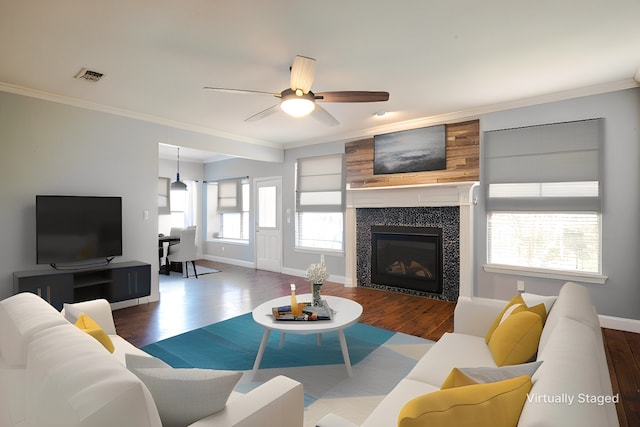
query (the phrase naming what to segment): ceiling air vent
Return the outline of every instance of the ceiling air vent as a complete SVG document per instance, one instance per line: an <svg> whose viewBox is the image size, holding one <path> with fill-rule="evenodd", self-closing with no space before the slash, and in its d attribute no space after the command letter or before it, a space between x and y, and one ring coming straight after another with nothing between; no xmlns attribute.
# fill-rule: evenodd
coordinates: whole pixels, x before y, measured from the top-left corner
<svg viewBox="0 0 640 427"><path fill-rule="evenodd" d="M88 81L95 82L99 81L104 75L103 73L100 73L96 71L90 70L86 68L82 68L75 76L76 79L84 79Z"/></svg>

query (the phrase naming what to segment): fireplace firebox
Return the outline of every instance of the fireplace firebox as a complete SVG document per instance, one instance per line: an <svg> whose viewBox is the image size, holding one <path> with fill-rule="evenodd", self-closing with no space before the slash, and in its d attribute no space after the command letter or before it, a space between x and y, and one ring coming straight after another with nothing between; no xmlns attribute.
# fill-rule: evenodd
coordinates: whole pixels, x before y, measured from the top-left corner
<svg viewBox="0 0 640 427"><path fill-rule="evenodd" d="M387 226L372 225L371 230L371 283L440 294L443 290L442 229L431 227Z"/></svg>

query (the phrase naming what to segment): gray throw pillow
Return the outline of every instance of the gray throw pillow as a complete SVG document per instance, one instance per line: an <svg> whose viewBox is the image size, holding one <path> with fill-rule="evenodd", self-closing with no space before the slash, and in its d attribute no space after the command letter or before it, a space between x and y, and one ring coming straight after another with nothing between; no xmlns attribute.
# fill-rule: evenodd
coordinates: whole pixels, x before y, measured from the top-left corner
<svg viewBox="0 0 640 427"><path fill-rule="evenodd" d="M542 360L528 363L498 367L485 367L463 368L459 368L460 371L466 375L479 383L486 383L502 381L524 375L532 376L542 363Z"/></svg>
<svg viewBox="0 0 640 427"><path fill-rule="evenodd" d="M148 357L126 354L126 360L127 368L137 376L146 386L152 395L164 427L183 427L223 409L233 389L242 376L242 372L193 368L173 368L159 359Z"/></svg>
<svg viewBox="0 0 640 427"><path fill-rule="evenodd" d="M171 366L160 359L152 356L144 356L133 354L125 353L125 359L126 367L131 370L138 368L171 368Z"/></svg>

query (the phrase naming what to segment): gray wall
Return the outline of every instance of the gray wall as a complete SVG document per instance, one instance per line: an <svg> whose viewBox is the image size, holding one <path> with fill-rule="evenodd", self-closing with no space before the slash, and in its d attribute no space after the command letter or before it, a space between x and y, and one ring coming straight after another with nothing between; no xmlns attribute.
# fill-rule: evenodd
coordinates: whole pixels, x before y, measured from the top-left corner
<svg viewBox="0 0 640 427"><path fill-rule="evenodd" d="M251 180L253 192L253 179L264 177L282 177L283 252L283 271L293 273L305 271L309 264L319 262L318 252L307 252L295 250L295 226L293 213L289 224L286 220L286 211L295 212L295 163L297 158L340 153L344 153L344 142L333 142L285 150L284 162L265 162L241 159L234 159L205 164L205 180L212 181L220 179L248 176ZM204 254L215 257L232 258L247 265L253 265L254 261L253 235L254 229L252 220L249 245L209 242L204 244ZM345 264L343 255L332 255L326 254L325 259L330 274L344 278Z"/></svg>
<svg viewBox="0 0 640 427"><path fill-rule="evenodd" d="M0 179L3 184L0 212L0 233L3 243L0 247L0 300L13 293L12 275L14 271L52 268L44 265L36 266L35 211L35 198L36 194L101 195L121 196L123 200L123 256L114 260L137 260L153 264L152 271L157 271L157 212L155 191L158 171L158 141L163 132L160 126L116 116L7 93L0 92L0 144L2 148ZM154 297L158 298L158 277L153 274L152 291ZM149 220L144 220L143 211L150 211Z"/></svg>
<svg viewBox="0 0 640 427"><path fill-rule="evenodd" d="M602 227L603 273L609 278L604 285L594 284L584 284L589 288L599 314L636 319L640 319L640 177L640 88L626 90L489 114L481 117L481 132L493 130L600 117L604 118L604 162ZM524 280L527 292L555 295L564 281L523 277L485 272L482 267L486 260L486 213L484 207L483 195L481 195L475 219L476 243L475 250L476 292L479 296L509 299L516 291L516 280Z"/></svg>
<svg viewBox="0 0 640 427"><path fill-rule="evenodd" d="M198 162L186 161L181 158L180 163L180 176L181 180L203 181L204 173L204 164ZM177 160L163 159L162 158L158 160L159 169L158 173L160 177L169 177L171 182L174 182L176 178L177 166Z"/></svg>
<svg viewBox="0 0 640 427"><path fill-rule="evenodd" d="M602 233L603 237L603 273L609 277L604 285L585 284L590 290L597 309L600 314L636 319L640 319L640 265L638 259L640 252L640 155L640 88L627 90L487 114L480 117L481 131L509 128L600 117L604 117L604 161ZM251 162L242 160L233 160L205 165L205 180L246 175L252 178L266 176L283 176L283 216L288 208L295 212L294 175L295 158L344 152L344 144L338 142L285 150L284 163ZM543 279L485 272L481 265L486 264L486 214L482 194L475 210L474 289L475 295L492 298L509 299L516 291L516 280L524 280L527 292L555 295L565 280ZM304 270L309 263L316 262L317 254L295 251L294 246L294 224L285 223L283 233L284 250L283 261L285 269ZM228 257L233 253L248 263L253 263L253 246L232 253L227 245L223 254L217 244L209 244L206 249L208 254ZM332 274L344 276L344 256L328 256L327 261Z"/></svg>
<svg viewBox="0 0 640 427"><path fill-rule="evenodd" d="M152 271L157 271L156 235L157 224L155 188L159 172L158 141L196 148L223 149L227 142L213 137L141 121L8 93L0 92L0 177L3 187L0 208L0 231L3 241L0 251L0 300L12 294L12 272L21 270L50 267L35 265L35 194L52 194L118 195L123 197L124 231L124 253L121 260L139 260L153 264ZM610 277L604 285L588 285L600 314L640 319L640 264L638 260L640 246L640 88L622 91L484 115L481 119L481 130L488 130L597 117L605 117L603 241L603 272ZM204 165L204 180L211 180L241 176L260 177L283 176L283 215L287 209L294 211L294 170L295 158L344 152L344 143L336 142L286 150L244 146L237 142L232 147L236 153L267 160L261 161L236 159ZM481 196L476 212L474 260L476 274L475 291L480 296L508 298L515 292L516 281L520 277L487 273L481 268L486 256L485 216ZM304 271L309 264L318 260L317 254L295 251L294 246L294 223L283 222L283 261L285 270ZM527 291L556 294L563 281L525 278ZM252 245L236 248L237 252L226 250L224 256L253 263ZM344 276L344 256L327 256L329 271L336 276ZM204 254L219 255L217 244L206 244ZM157 277L154 273L152 287L156 298L158 290ZM143 220L144 210L150 211L150 220Z"/></svg>
<svg viewBox="0 0 640 427"><path fill-rule="evenodd" d="M158 222L156 192L159 169L158 146L160 142L202 149L217 149L228 154L243 155L276 161L283 161L283 149L238 142L233 143L213 136L63 104L0 91L0 179L3 184L0 207L0 233L3 243L0 247L0 300L13 294L13 271L52 268L36 264L35 241L35 195L40 194L92 195L114 195L123 197L123 255L114 261L138 260L152 264L152 299L158 299L158 269L157 244ZM184 178L202 179L203 166L185 164ZM144 211L149 211L149 220L144 219ZM171 177L175 179L175 170L169 168L172 172Z"/></svg>

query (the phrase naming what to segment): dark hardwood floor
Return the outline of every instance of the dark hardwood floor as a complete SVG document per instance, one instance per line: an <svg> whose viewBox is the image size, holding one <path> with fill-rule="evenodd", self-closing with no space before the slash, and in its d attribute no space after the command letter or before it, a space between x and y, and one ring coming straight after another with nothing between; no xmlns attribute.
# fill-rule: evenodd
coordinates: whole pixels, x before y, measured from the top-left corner
<svg viewBox="0 0 640 427"><path fill-rule="evenodd" d="M308 282L303 278L200 260L200 265L218 268L222 272L203 276L196 280L183 280L177 272L168 277L161 275L161 301L113 311L117 332L138 347L248 312L261 303L273 298L290 294L289 283L296 283L299 294L310 292ZM322 293L351 299L363 305L361 322L381 328L405 333L437 341L446 331L453 331L453 319L454 303L366 288L347 288L340 284L328 283L322 287ZM620 402L617 407L621 427L640 426L640 334L607 329L602 330L614 394L620 393Z"/></svg>

